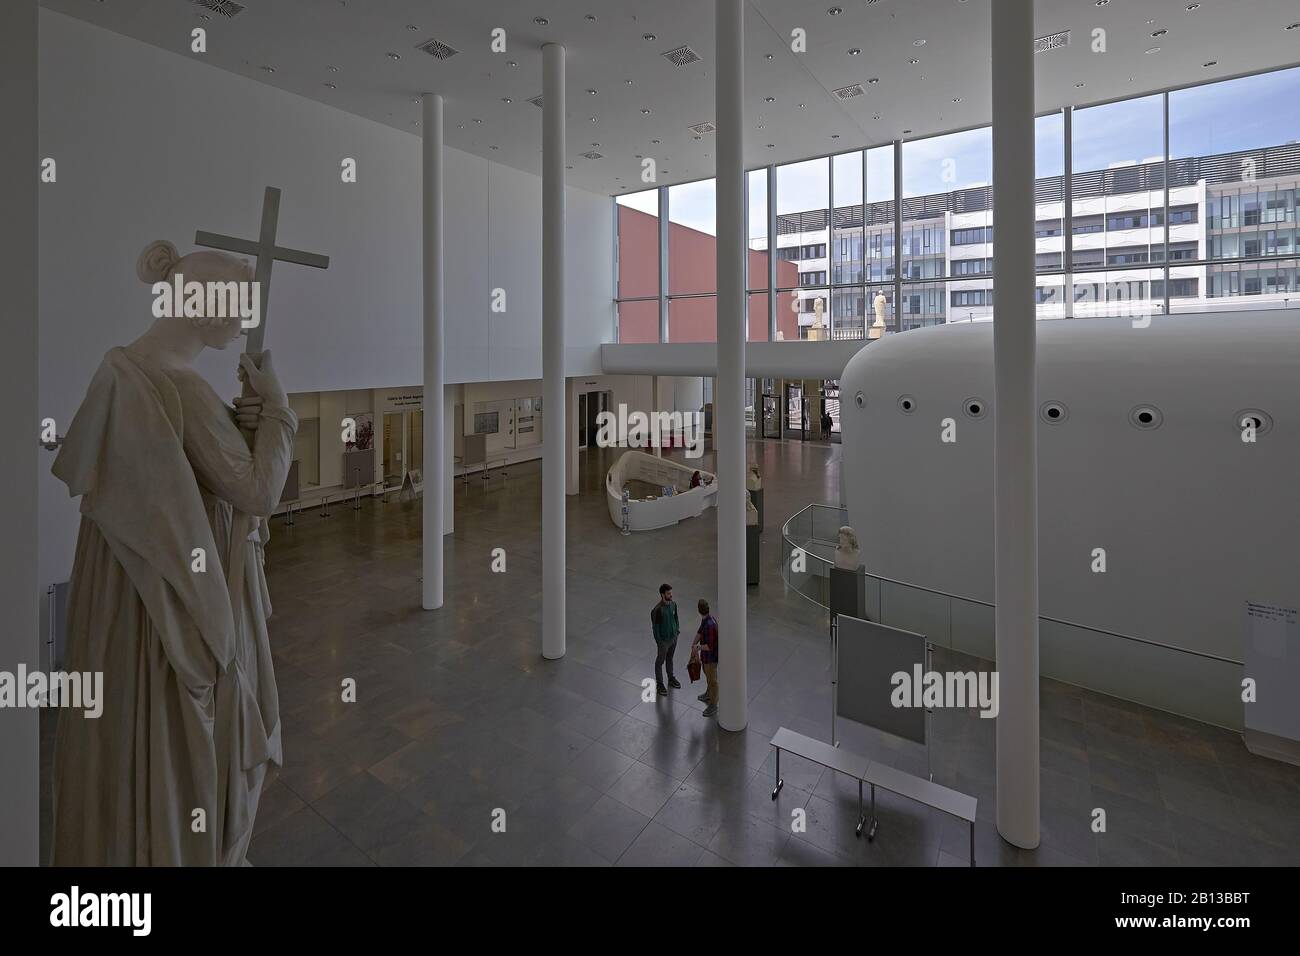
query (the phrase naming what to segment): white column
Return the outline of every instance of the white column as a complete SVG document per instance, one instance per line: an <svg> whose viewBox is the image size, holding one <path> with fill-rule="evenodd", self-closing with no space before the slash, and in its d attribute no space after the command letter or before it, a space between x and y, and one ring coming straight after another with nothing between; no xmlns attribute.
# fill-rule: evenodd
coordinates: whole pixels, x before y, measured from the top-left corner
<svg viewBox="0 0 1300 956"><path fill-rule="evenodd" d="M545 420L557 423L554 431L561 432L566 419L565 344L565 48L548 42L543 48L543 120L542 231L543 307L542 353L544 413ZM543 586L543 656L549 660L564 657L566 640L566 516L565 445L562 434L555 434L553 440L543 440L542 540Z"/></svg>
<svg viewBox="0 0 1300 956"><path fill-rule="evenodd" d="M422 101L422 234L423 314L423 442L422 563L423 567L422 600L424 610L442 608L444 577L444 516L445 486L443 478L446 469L444 399L443 108L441 95L425 93Z"/></svg>
<svg viewBox="0 0 1300 956"><path fill-rule="evenodd" d="M746 334L745 265L747 243L745 237L744 110L743 106L744 0L716 0L715 15L716 71L715 75L717 258L717 376L714 397L714 431L719 488L717 526L719 653L719 726L728 731L742 731L747 725L747 681L744 392Z"/></svg>
<svg viewBox="0 0 1300 956"><path fill-rule="evenodd" d="M992 5L992 45L994 261L995 468L995 654L999 678L1000 710L996 726L997 826L1004 839L1021 848L1035 848L1039 843L1039 684L1036 435L1035 198L1033 0L1000 0Z"/></svg>
<svg viewBox="0 0 1300 956"><path fill-rule="evenodd" d="M579 458L578 435L578 416L579 404L577 398L577 379L569 378L566 385L566 449L567 455L566 478L566 495L571 496L579 494Z"/></svg>
<svg viewBox="0 0 1300 956"><path fill-rule="evenodd" d="M55 455L40 448L37 441L42 414L38 401L38 296L37 277L38 189L58 189L58 184L39 184L37 128L37 0L20 0L5 7L6 30L0 36L0 106L5 118L6 148L0 152L0 175L6 186L0 221L0 274L6 300L5 343L0 360L0 391L8 419L18 425L0 481L0 527L4 528L5 544L0 562L0 593L5 611L4 627L0 629L0 669L15 675L20 664L33 671L41 666L39 627L40 588L55 582L38 580L38 469L49 470ZM36 866L38 862L39 710L7 708L0 712L0 841L0 866ZM68 421L56 421L58 433L66 433ZM62 508L67 506L66 490L60 485Z"/></svg>

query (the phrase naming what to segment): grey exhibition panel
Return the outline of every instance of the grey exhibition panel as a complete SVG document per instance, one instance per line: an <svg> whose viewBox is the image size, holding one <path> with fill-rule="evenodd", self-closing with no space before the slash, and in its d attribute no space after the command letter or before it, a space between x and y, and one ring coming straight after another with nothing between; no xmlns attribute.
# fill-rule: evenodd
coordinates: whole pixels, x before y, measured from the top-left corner
<svg viewBox="0 0 1300 956"><path fill-rule="evenodd" d="M840 716L921 744L926 744L926 713L923 707L893 707L891 697L894 687L890 679L897 671L912 675L915 667L926 668L926 638L922 635L845 615L838 617L837 675L836 714Z"/></svg>

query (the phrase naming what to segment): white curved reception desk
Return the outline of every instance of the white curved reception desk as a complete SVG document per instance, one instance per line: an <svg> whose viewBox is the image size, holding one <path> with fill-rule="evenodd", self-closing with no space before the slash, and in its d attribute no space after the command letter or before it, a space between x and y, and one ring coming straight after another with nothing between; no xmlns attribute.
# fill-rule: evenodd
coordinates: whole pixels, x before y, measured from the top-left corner
<svg viewBox="0 0 1300 956"><path fill-rule="evenodd" d="M672 487L672 494L644 500L630 499L628 503L628 530L633 531L647 531L674 525L683 519L698 516L706 508L716 505L717 485L713 474L674 461L630 449L622 455L608 471L606 480L607 502L611 519L617 527L623 528L622 497L624 487L629 480L638 480L660 487ZM690 489L691 477L698 470L705 484Z"/></svg>

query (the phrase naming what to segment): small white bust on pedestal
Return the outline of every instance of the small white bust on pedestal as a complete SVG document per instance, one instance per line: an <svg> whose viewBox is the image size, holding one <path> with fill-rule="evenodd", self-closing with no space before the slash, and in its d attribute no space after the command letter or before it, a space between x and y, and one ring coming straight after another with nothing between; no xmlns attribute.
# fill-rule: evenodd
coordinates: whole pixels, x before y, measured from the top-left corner
<svg viewBox="0 0 1300 956"><path fill-rule="evenodd" d="M757 526L758 522L758 512L753 502L752 498L747 491L746 498L746 526Z"/></svg>
<svg viewBox="0 0 1300 956"><path fill-rule="evenodd" d="M762 491L762 481L760 473L756 465L750 465L746 477L746 485L747 491Z"/></svg>
<svg viewBox="0 0 1300 956"><path fill-rule="evenodd" d="M855 531L849 526L842 526L838 533L838 542L834 555L834 566L839 569L857 572L860 566L860 551Z"/></svg>

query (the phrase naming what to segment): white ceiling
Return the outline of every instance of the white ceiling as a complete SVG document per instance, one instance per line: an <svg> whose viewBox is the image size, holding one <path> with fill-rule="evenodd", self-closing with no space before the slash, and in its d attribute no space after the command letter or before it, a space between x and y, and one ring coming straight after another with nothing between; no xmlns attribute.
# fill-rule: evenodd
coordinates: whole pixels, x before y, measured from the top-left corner
<svg viewBox="0 0 1300 956"><path fill-rule="evenodd" d="M540 172L541 111L526 101L541 92L541 44L558 41L567 48L569 184L603 194L640 189L640 155L656 158L660 183L682 182L713 175L713 133L697 139L687 127L713 119L713 3L709 0L461 0L435 5L414 0L238 0L247 8L230 21L185 0L43 0L44 6L288 91L418 135L419 92L443 93L448 145L521 169ZM750 0L746 8L746 164L753 167L990 122L990 0ZM1036 0L1036 36L1071 30L1070 46L1037 56L1037 105L1040 112L1300 63L1300 29L1283 29L1300 20L1297 0L1204 0L1191 12L1187 0ZM434 37L461 51L439 62L415 48ZM679 69L660 55L686 44L703 60ZM208 53L190 53L190 31L198 25L208 29ZM867 95L841 103L829 91L863 82ZM790 39L795 26L807 30L808 52L792 53ZM506 30L506 53L490 51L494 28ZM1092 52L1093 30L1106 30L1106 53ZM605 158L591 161L578 155L594 148Z"/></svg>

